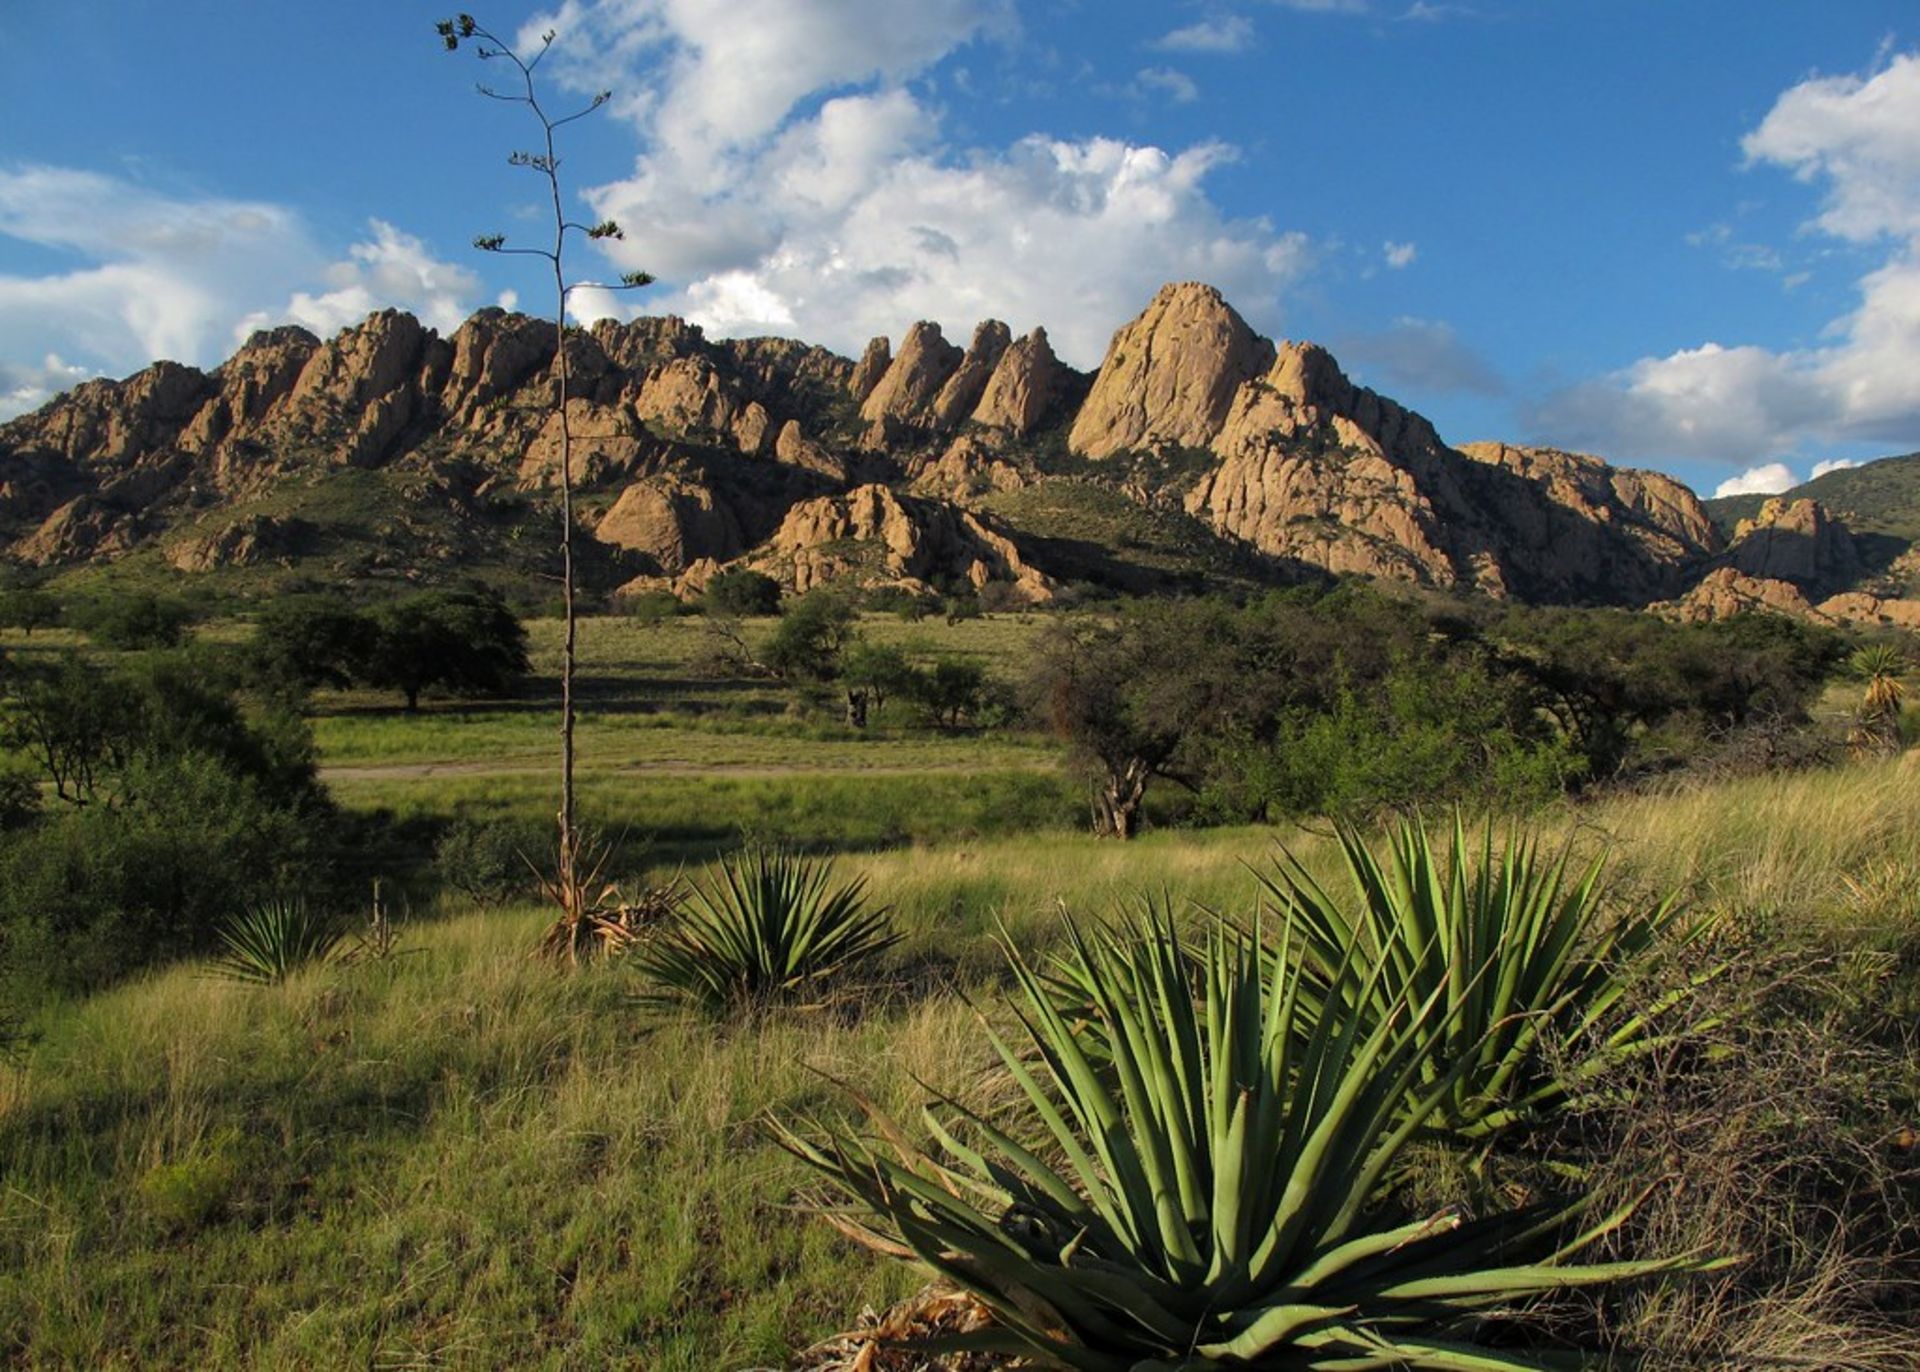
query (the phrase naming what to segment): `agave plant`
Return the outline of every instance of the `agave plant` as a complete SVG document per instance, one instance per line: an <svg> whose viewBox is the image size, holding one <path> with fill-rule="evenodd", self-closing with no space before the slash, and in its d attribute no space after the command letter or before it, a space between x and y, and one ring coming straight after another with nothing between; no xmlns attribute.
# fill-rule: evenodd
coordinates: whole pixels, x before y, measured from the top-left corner
<svg viewBox="0 0 1920 1372"><path fill-rule="evenodd" d="M1354 897L1346 904L1329 894L1292 855L1283 851L1273 872L1259 878L1299 936L1297 950L1309 1005L1364 995L1356 1009L1366 1025L1383 1023L1399 1011L1403 994L1436 999L1447 1008L1415 1030L1425 1042L1419 1089L1447 1081L1429 1126L1466 1140L1484 1138L1569 1103L1610 1067L1665 1040L1663 1016L1720 968L1713 968L1633 1012L1628 998L1683 917L1674 895L1610 918L1604 911L1601 855L1583 869L1570 868L1570 851L1544 856L1536 839L1512 830L1497 851L1492 824L1474 844L1456 813L1443 857L1420 819L1403 821L1389 836L1384 857L1374 854L1357 828L1342 824L1337 833ZM1364 979L1345 976L1349 965L1381 973ZM1687 937L1706 931L1698 922Z"/></svg>
<svg viewBox="0 0 1920 1372"><path fill-rule="evenodd" d="M1848 659L1847 673L1865 686L1848 738L1850 748L1855 754L1868 756L1897 752L1900 746L1899 720L1905 693L1902 677L1913 666L1906 654L1893 644L1872 644L1858 650Z"/></svg>
<svg viewBox="0 0 1920 1372"><path fill-rule="evenodd" d="M1341 971L1323 1011L1310 1016L1302 984L1248 934L1216 921L1199 950L1183 948L1170 925L1143 919L1131 933L1072 934L1072 980L1088 989L1109 1057L1096 1063L1045 979L1008 951L1021 993L1025 1051L986 1030L1019 1095L1018 1121L942 1099L924 1112L932 1153L869 1103L878 1138L775 1122L775 1139L830 1179L851 1206L828 1213L843 1230L884 1251L916 1257L993 1308L1002 1327L967 1339L969 1348L1021 1353L1086 1372L1194 1372L1215 1367L1525 1369L1567 1365L1567 1358L1474 1344L1470 1320L1545 1292L1715 1266L1697 1256L1576 1266L1571 1257L1625 1220L1631 1206L1556 1245L1578 1208L1525 1210L1468 1221L1455 1212L1386 1216L1372 1204L1384 1174L1452 1085L1450 1073L1420 1089L1447 1006L1443 996L1401 988L1392 1014L1372 1016L1391 969ZM1193 996L1187 977L1197 955L1202 985Z"/></svg>
<svg viewBox="0 0 1920 1372"><path fill-rule="evenodd" d="M217 931L226 951L213 963L213 974L224 979L256 985L278 985L302 967L325 961L336 950L343 932L335 919L310 909L302 899L288 898L246 907L240 914L229 919Z"/></svg>
<svg viewBox="0 0 1920 1372"><path fill-rule="evenodd" d="M758 847L724 859L687 885L686 895L633 955L641 970L660 986L662 998L684 1001L718 1013L796 1000L885 950L898 940L886 908L868 908L863 877L835 886L831 862Z"/></svg>

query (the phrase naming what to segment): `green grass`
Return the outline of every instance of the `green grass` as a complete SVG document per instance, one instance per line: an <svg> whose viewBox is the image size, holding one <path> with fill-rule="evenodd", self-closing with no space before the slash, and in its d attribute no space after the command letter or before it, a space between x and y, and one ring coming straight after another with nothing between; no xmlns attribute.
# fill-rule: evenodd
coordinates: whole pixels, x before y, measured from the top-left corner
<svg viewBox="0 0 1920 1372"><path fill-rule="evenodd" d="M634 1366L665 1372L768 1366L918 1285L912 1270L868 1256L791 1207L806 1178L755 1126L766 1110L841 1113L851 1108L819 1072L856 1083L899 1116L931 1087L975 1092L990 1061L967 1001L993 1006L1005 975L992 938L1001 929L1032 953L1057 940L1062 910L1098 913L1152 889L1244 910L1275 831L1161 832L1125 846L1068 833L991 836L842 857L841 876L865 875L906 934L874 992L846 1013L777 1015L734 1028L646 1017L631 1004L632 974L615 964L568 976L527 957L547 917L535 909L463 916L408 928L409 952L388 962L305 971L278 989L232 987L184 966L41 1016L39 1041L0 1069L0 1348L16 1366ZM1920 789L1898 763L1615 801L1554 823L1586 845L1612 835L1627 887L1683 883L1695 901L1757 923L1776 947L1807 946L1830 958L1912 945ZM1336 855L1322 837L1286 832L1312 869L1331 877ZM1888 1124L1912 1104L1910 1075L1873 1087ZM790 821L844 826L847 796L823 796L821 816Z"/></svg>

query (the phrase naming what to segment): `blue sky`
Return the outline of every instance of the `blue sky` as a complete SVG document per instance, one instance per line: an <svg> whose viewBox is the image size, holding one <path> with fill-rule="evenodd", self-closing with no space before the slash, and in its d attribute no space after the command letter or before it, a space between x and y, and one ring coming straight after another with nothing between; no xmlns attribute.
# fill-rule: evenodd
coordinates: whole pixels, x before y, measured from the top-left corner
<svg viewBox="0 0 1920 1372"><path fill-rule="evenodd" d="M566 0L480 12L501 33L563 35L545 71L559 90L614 89L612 104L571 130L564 172L585 214L612 213L629 231L611 262L580 252L583 275L646 267L662 282L636 302L585 294L585 313L674 310L720 333L788 333L848 351L928 316L962 341L983 316L1047 327L1063 356L1086 368L1163 280L1211 280L1265 333L1326 342L1357 377L1428 414L1448 438L1550 442L1676 473L1706 492L1731 479L1761 489L1839 462L1920 448L1920 18L1910 1L1434 0ZM526 139L519 113L473 94L482 64L434 41L441 6L401 0L3 0L0 30L0 416L33 406L83 375L127 373L162 355L211 366L254 326L295 320L326 334L390 303L445 329L486 303L545 304L535 273L469 249L474 233L531 231L535 186L503 156Z"/></svg>

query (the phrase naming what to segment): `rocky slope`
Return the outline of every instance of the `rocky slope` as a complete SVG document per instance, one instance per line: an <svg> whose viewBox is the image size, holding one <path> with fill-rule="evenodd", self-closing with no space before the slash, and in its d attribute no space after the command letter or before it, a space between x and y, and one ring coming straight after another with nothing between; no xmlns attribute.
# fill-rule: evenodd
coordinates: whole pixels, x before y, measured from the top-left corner
<svg viewBox="0 0 1920 1372"><path fill-rule="evenodd" d="M692 592L728 563L759 567L798 589L841 578L956 591L1003 582L1009 598L1044 602L1073 580L1126 588L1346 572L1444 589L1567 603L1681 603L1709 572L1720 578L1685 613L1718 613L1755 585L1785 605L1784 585L1809 607L1852 590L1862 562L1846 530L1816 507L1773 510L1729 543L1684 485L1577 454L1493 443L1450 447L1424 418L1350 380L1322 347L1263 339L1209 286L1167 286L1118 333L1095 376L1062 365L1041 328L1018 338L999 320L981 323L964 349L923 320L899 340L874 339L857 362L787 339L712 340L677 318L652 318L573 333L568 412L592 585ZM9 561L55 578L102 565L242 583L303 577L428 579L484 565L537 578L553 562L552 492L560 450L552 325L488 309L444 340L405 314L383 312L325 342L296 327L257 334L211 373L162 362L124 381L94 381L0 428L0 542Z"/></svg>

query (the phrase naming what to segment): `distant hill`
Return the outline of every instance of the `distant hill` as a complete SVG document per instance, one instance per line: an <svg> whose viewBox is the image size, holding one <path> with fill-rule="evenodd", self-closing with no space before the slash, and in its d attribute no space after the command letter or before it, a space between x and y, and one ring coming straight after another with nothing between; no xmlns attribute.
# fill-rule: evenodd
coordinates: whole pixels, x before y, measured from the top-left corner
<svg viewBox="0 0 1920 1372"><path fill-rule="evenodd" d="M1857 534L1883 534L1909 543L1920 539L1920 452L1880 459L1855 467L1831 471L1780 494L1787 501L1806 498L1817 500ZM1760 494L1708 498L1704 504L1723 534L1730 537L1739 520L1752 518L1770 497Z"/></svg>
<svg viewBox="0 0 1920 1372"><path fill-rule="evenodd" d="M1740 521L1753 519L1768 500L1815 500L1852 531L1864 570L1871 576L1887 572L1920 538L1920 452L1874 460L1857 467L1834 470L1773 497L1759 494L1711 498L1703 502L1724 538L1731 539Z"/></svg>
<svg viewBox="0 0 1920 1372"><path fill-rule="evenodd" d="M1018 339L999 321L983 322L963 349L925 320L851 359L789 339L712 340L678 318L604 322L572 334L570 390L585 581L593 591L668 589L691 596L723 566L753 567L799 590L833 580L949 591L1002 584L1006 601L1044 602L1075 586L1144 592L1344 574L1549 603L1642 605L1684 593L1727 549L1699 499L1677 480L1547 448L1447 444L1425 418L1349 380L1323 347L1261 338L1211 286L1169 284L1115 337L1097 374L1078 373L1055 358L1043 329ZM305 585L401 584L481 576L533 596L551 595L558 426L546 406L555 380L552 325L488 309L444 339L408 315L385 310L325 341L294 327L258 334L212 372L163 361L124 381L92 381L0 427L0 557L16 579L79 587L105 580L244 596Z"/></svg>

